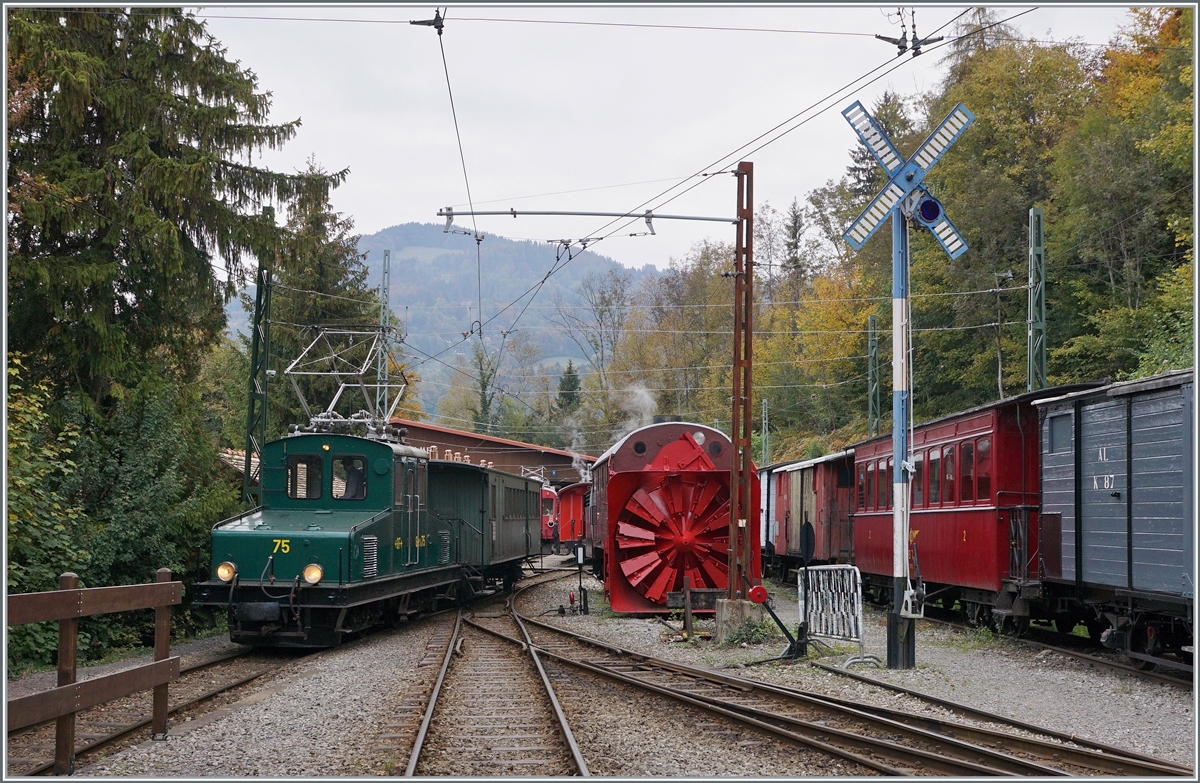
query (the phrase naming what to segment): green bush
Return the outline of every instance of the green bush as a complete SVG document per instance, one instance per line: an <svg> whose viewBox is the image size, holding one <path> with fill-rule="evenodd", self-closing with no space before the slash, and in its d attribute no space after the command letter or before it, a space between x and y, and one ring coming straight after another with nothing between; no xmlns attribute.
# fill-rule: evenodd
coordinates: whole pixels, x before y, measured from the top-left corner
<svg viewBox="0 0 1200 783"><path fill-rule="evenodd" d="M726 644L733 645L747 644L752 645L760 644L780 635L779 630L773 622L754 623L746 620L741 627L733 631L726 639Z"/></svg>

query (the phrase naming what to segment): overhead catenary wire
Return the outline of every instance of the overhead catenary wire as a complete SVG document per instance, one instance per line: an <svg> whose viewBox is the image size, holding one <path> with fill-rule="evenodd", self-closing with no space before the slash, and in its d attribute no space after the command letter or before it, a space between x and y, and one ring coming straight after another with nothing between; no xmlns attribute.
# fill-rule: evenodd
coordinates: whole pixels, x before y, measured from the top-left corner
<svg viewBox="0 0 1200 783"><path fill-rule="evenodd" d="M983 324L978 327L960 327L963 328L984 328L993 327L998 324ZM466 178L466 164L463 160L464 178ZM930 295L957 295L950 292L950 294L927 294ZM531 305L533 300L531 297L528 304L527 302L526 309L528 309L530 303ZM482 310L480 310L480 317L482 323ZM448 89L449 87L449 73L445 75L448 76ZM461 145L461 138L460 141L460 154L462 150ZM322 294L325 295L334 295L335 298L338 298L333 294ZM443 61L445 57L443 49ZM989 293L995 293L995 291L989 291ZM457 130L457 121L456 123L456 132ZM469 184L468 186L468 194L469 192ZM295 291L299 291L299 289L295 289ZM1015 291L1016 287L1012 289ZM1012 323L1018 323L1017 321ZM887 299L885 298L879 298L882 299ZM347 299L347 298L341 297Z"/></svg>
<svg viewBox="0 0 1200 783"><path fill-rule="evenodd" d="M455 22L534 24L584 26L602 26L635 29L669 29L686 31L804 35L842 37L873 37L873 34L846 30L820 30L723 26L681 25L609 22L592 22L581 20L513 19L478 17L458 17ZM193 13L195 18L241 21L342 23L372 25L406 25L411 23L404 19L371 19L336 17L295 17ZM997 40L1024 43L1046 44L1054 46L1075 45L1102 48L1113 48L1113 42L1098 43L1073 39L1059 40L1008 36ZM86 13L115 15L120 12L97 9L82 10L54 9L59 14L79 14ZM1184 50L1188 47L1138 43L1139 48L1159 50ZM147 12L129 11L124 13L130 16L151 15ZM946 40L954 41L967 36L951 36ZM931 34L935 34L949 25L943 25Z"/></svg>
<svg viewBox="0 0 1200 783"><path fill-rule="evenodd" d="M902 66L907 60L896 62L890 59L883 64L872 69L862 76L855 79L765 132L701 169L687 179L702 177L698 182L669 198L664 203L669 203L698 186L701 182L708 181L704 177L707 170L720 167L723 162L731 159L751 145L813 110L835 97L854 87L869 77L875 76L865 84L872 83ZM559 257L541 280L512 302L495 313L488 321L494 320L529 295L535 297L551 276L562 269L573 259L568 254L566 262ZM831 107L831 104L816 113L756 148L755 151L773 143ZM640 210L650 203L668 195L674 190L685 185L685 181L665 190L645 201L628 211L632 213ZM607 238L641 218L634 218L599 238ZM610 221L595 231L589 232L588 236L599 234L621 220ZM457 346L453 345L434 355L440 356ZM946 24L950 24L968 11L964 11ZM1008 21L1029 11L1014 15L1003 21ZM881 70L885 70L882 74L874 75ZM971 34L981 32L986 27Z"/></svg>

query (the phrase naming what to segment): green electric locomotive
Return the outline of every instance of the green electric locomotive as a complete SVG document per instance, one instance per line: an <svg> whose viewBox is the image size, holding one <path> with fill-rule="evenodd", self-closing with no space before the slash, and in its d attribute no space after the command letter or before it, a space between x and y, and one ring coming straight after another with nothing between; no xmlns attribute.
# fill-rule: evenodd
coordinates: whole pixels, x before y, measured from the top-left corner
<svg viewBox="0 0 1200 783"><path fill-rule="evenodd" d="M521 562L539 549L541 483L477 464L429 459L428 452L407 445L388 428L386 435L366 437L329 432L295 432L263 446L260 462L261 506L219 523L212 530L212 565L208 579L196 586L194 603L227 610L231 641L245 644L287 647L325 647L338 644L346 635L509 587L519 577Z"/></svg>

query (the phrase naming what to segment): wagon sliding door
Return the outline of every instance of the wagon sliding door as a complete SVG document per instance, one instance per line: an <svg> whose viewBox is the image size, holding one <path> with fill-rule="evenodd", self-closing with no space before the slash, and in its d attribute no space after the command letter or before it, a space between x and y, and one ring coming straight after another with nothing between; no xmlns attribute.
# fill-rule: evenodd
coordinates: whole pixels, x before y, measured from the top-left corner
<svg viewBox="0 0 1200 783"><path fill-rule="evenodd" d="M1128 397L1130 414L1131 470L1132 477L1129 502L1131 513L1131 572L1133 589L1177 594L1190 588L1192 548L1190 494L1191 472L1189 462L1191 445L1185 436L1191 433L1190 395L1182 395L1177 388Z"/></svg>
<svg viewBox="0 0 1200 783"><path fill-rule="evenodd" d="M1117 587L1128 587L1128 550L1129 542L1127 519L1127 428L1125 400L1108 398L1095 403L1085 404L1080 411L1079 497L1082 523L1080 563L1082 582Z"/></svg>

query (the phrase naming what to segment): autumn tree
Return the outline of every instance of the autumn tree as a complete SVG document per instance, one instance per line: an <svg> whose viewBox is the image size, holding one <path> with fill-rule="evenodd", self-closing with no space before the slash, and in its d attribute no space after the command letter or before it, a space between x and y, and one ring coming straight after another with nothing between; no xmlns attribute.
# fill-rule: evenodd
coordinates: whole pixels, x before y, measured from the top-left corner
<svg viewBox="0 0 1200 783"><path fill-rule="evenodd" d="M1059 218L1048 254L1049 308L1055 315L1051 322L1051 376L1060 382L1126 374L1143 365L1141 357L1158 323L1149 304L1159 276L1169 276L1192 258L1192 217L1194 206L1192 150L1192 9L1134 9L1130 25L1102 58L1095 99L1084 114L1079 131L1056 149L1054 200Z"/></svg>

